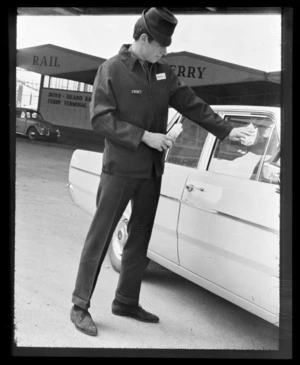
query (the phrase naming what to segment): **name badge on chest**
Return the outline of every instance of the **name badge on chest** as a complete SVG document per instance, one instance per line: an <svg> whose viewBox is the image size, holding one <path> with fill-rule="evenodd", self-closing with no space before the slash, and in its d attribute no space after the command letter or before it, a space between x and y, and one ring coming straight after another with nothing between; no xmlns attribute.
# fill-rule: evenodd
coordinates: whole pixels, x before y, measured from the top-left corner
<svg viewBox="0 0 300 365"><path fill-rule="evenodd" d="M164 73L158 73L160 74L156 74L156 78L159 82L159 80L163 80L166 79L166 74Z"/></svg>
<svg viewBox="0 0 300 365"><path fill-rule="evenodd" d="M134 94L142 94L142 90L131 90L131 93Z"/></svg>

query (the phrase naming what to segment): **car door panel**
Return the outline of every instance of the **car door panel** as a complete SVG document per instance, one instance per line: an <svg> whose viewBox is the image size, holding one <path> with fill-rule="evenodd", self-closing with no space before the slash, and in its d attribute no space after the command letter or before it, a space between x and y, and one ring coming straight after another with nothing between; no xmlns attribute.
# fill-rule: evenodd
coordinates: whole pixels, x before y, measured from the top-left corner
<svg viewBox="0 0 300 365"><path fill-rule="evenodd" d="M203 167L191 173L187 179L182 198L178 228L178 243L179 261L181 266L211 283L212 291L216 292L215 285L226 290L229 296L240 297L244 307L248 309L247 303L258 306L269 312L278 314L279 308L279 214L280 200L276 185L251 180L240 177L226 175L205 170ZM257 162L250 159L246 162L254 166ZM250 174L246 170L241 173ZM208 151L203 151L206 155ZM240 173L240 169L235 170Z"/></svg>
<svg viewBox="0 0 300 365"><path fill-rule="evenodd" d="M172 120L181 124L183 130L180 136L176 140L174 145L167 155L164 174L162 182L161 194L149 248L149 253L153 252L161 257L178 264L178 245L177 228L181 202L183 191L187 177L191 171L197 168L202 149L206 139L207 132L186 118L175 113Z"/></svg>
<svg viewBox="0 0 300 365"><path fill-rule="evenodd" d="M155 220L154 227L149 245L149 253L153 252L175 263L178 263L177 236L177 227L180 205L183 189L188 175L190 171L188 168L178 165L173 165L166 163L164 175L162 182L161 193Z"/></svg>
<svg viewBox="0 0 300 365"><path fill-rule="evenodd" d="M190 192L186 189L184 191L178 229L180 265L185 268L218 285L229 290L247 300L266 308L279 307L274 304L274 296L278 298L279 254L279 234L275 227L278 227L278 207L265 196L273 194L276 186L266 186L269 184L263 184L261 194L255 199L249 194L243 194L254 184L261 184L253 181L239 181L234 188L228 181L229 190L226 186L223 177L219 177L217 185L221 185L218 195L209 194L213 197L209 202L209 195L205 195L204 191L194 190ZM207 183L203 183L205 177L199 172L190 175L187 181L187 185L192 184L196 186L206 186L206 191L210 190ZM271 296L261 289L261 285L269 292L273 291ZM272 191L265 195L267 188ZM254 212L260 212L255 216ZM210 178L206 174L206 179Z"/></svg>
<svg viewBox="0 0 300 365"><path fill-rule="evenodd" d="M212 247L219 249L215 256L217 268L215 278L216 283L250 302L268 310L273 313L278 313L279 307L279 237L278 233L267 230L263 230L259 227L252 225L247 222L237 221L233 218L217 214L211 217L210 226L210 243ZM218 230L213 228L217 226Z"/></svg>
<svg viewBox="0 0 300 365"><path fill-rule="evenodd" d="M26 119L25 118L17 117L16 118L16 133L24 134L25 132L26 123Z"/></svg>
<svg viewBox="0 0 300 365"><path fill-rule="evenodd" d="M199 171L190 174L186 183L182 200L184 202L188 202L192 199L192 204L200 208L217 211L244 221L277 231L279 224L279 216L280 196L277 192L277 185L267 184L249 180L243 180L206 171ZM191 192L188 191L191 186L193 188Z"/></svg>

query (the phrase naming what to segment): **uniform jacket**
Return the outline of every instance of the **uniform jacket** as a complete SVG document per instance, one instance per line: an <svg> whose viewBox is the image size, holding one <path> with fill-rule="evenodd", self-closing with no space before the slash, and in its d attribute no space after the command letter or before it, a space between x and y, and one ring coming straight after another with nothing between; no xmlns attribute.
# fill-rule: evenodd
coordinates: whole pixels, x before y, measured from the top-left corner
<svg viewBox="0 0 300 365"><path fill-rule="evenodd" d="M150 65L148 74L144 69L140 61L128 50L130 45L123 45L118 54L102 63L98 69L95 79L90 107L91 122L93 129L105 137L105 145L103 159L103 172L126 177L139 178L149 178L153 176L160 177L163 173L165 152L160 152L144 144L141 139L145 131L160 133L166 133L168 117L168 107L171 106L185 116L210 132L220 139L224 139L228 135L232 128L201 99L195 95L194 91L182 82L175 74L169 65L162 60Z"/></svg>

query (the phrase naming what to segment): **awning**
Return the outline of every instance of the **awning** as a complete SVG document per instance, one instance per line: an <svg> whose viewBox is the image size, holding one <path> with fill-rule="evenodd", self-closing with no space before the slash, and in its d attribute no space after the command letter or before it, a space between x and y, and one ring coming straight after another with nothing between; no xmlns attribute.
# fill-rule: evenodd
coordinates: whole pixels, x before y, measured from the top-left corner
<svg viewBox="0 0 300 365"><path fill-rule="evenodd" d="M165 59L181 79L190 86L195 87L201 87L210 85L225 85L245 82L264 81L280 83L280 72L273 72L269 74L263 71L211 58L184 51L184 52L169 53L165 58Z"/></svg>
<svg viewBox="0 0 300 365"><path fill-rule="evenodd" d="M25 48L17 50L17 66L24 69L44 75L59 77L81 82L92 84L99 65L105 61L105 59L87 54L75 51L54 45L50 44L40 45L40 46Z"/></svg>
<svg viewBox="0 0 300 365"><path fill-rule="evenodd" d="M182 52L171 53L164 57L165 61L169 63L175 72L185 83L194 88L210 89L213 94L217 94L222 90L223 96L225 90L231 88L236 89L238 84L240 91L242 85L247 85L246 88L251 88L251 92L256 92L271 90L279 90L281 71L268 73L263 71L242 66L226 62L184 51ZM25 48L17 50L17 66L40 74L58 77L86 83L92 85L99 65L105 61L105 59L50 44L40 45L40 46Z"/></svg>

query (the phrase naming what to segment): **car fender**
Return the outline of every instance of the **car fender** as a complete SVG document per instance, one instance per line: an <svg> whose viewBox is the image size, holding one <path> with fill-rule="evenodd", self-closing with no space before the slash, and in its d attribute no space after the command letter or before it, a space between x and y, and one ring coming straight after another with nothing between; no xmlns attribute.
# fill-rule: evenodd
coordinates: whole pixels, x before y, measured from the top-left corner
<svg viewBox="0 0 300 365"><path fill-rule="evenodd" d="M38 124L29 120L26 119L25 124L26 122L26 127L25 131L26 131L25 133L27 136L28 132L28 131L30 127L34 127L39 135L41 135L41 130Z"/></svg>

